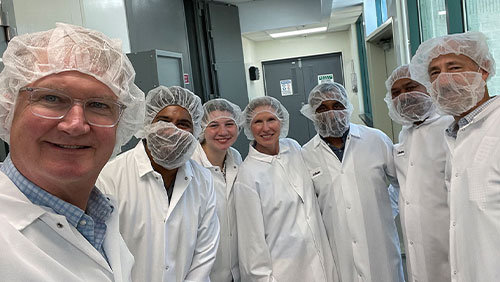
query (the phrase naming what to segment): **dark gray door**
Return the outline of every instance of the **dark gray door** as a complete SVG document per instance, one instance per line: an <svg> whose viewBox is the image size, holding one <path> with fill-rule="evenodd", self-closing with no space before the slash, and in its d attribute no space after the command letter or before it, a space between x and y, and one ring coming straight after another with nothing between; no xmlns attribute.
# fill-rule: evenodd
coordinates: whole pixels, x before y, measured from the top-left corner
<svg viewBox="0 0 500 282"><path fill-rule="evenodd" d="M210 28L209 33L211 37L211 51L213 52L212 63L213 76L216 80L214 87L214 92L211 98L224 98L238 105L243 110L248 103L248 99L244 61L238 10L237 6L213 2L208 2ZM238 139L233 146L240 152L243 157L247 155L248 149L248 141L244 134L240 134Z"/></svg>
<svg viewBox="0 0 500 282"><path fill-rule="evenodd" d="M323 55L295 58L273 61L263 62L263 67L266 95L276 98L283 104L290 114L290 127L288 136L296 140L302 145L312 138L316 133L312 122L303 116L300 112L301 107L307 102L309 92L318 84L318 80L333 77L333 81L344 84L342 61L342 57L341 53L332 53Z"/></svg>

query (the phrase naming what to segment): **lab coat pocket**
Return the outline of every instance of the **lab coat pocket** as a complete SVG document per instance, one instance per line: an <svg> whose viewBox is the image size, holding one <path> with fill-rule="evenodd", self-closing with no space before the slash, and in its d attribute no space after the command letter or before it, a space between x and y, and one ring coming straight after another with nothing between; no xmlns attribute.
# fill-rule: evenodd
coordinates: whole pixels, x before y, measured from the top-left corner
<svg viewBox="0 0 500 282"><path fill-rule="evenodd" d="M481 166L477 167L467 168L468 191L469 195L469 200L477 205L481 209L485 209L490 208L497 207L500 202L500 185L494 185L491 183L495 182L490 174L486 168Z"/></svg>

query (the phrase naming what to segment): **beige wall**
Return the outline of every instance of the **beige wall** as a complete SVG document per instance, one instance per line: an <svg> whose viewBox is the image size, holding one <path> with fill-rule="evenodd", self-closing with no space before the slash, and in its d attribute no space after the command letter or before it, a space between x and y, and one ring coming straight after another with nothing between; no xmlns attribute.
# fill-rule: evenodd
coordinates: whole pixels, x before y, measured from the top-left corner
<svg viewBox="0 0 500 282"><path fill-rule="evenodd" d="M307 37L296 37L265 41L253 41L243 37L243 48L245 64L246 69L252 65L259 67L262 75L262 62L266 61L306 56L332 53L337 52L342 52L342 56L344 71L345 86L350 100L353 104L354 108L352 119L352 123L362 123L358 116L360 112L360 98L361 92L356 93L352 91L351 73L353 64L358 82L358 90L360 85L359 76L359 60L357 54L357 46L354 50L352 44L356 45L356 40L355 33L350 29L345 31L305 36ZM263 76L257 81L250 81L247 73L247 86L249 99L265 95L264 82ZM353 56L353 50L356 51Z"/></svg>

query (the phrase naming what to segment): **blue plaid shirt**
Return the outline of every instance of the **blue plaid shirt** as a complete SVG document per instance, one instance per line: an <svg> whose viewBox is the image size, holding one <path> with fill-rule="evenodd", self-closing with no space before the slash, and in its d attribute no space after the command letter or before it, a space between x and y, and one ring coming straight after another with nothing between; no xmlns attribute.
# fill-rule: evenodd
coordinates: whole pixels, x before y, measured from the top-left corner
<svg viewBox="0 0 500 282"><path fill-rule="evenodd" d="M56 213L65 216L68 222L76 228L103 256L107 261L107 258L102 245L106 234L107 227L105 222L110 216L114 208L110 203L108 198L101 193L95 186L92 190L87 204L86 212L75 206L58 198L37 186L21 174L14 165L11 160L9 155L5 160L0 169L19 189L33 204L50 208Z"/></svg>
<svg viewBox="0 0 500 282"><path fill-rule="evenodd" d="M455 121L446 129L446 133L447 135L456 139L458 131L465 126L473 121L473 119L489 105L498 97L494 96L484 103L479 106L468 114L457 121Z"/></svg>

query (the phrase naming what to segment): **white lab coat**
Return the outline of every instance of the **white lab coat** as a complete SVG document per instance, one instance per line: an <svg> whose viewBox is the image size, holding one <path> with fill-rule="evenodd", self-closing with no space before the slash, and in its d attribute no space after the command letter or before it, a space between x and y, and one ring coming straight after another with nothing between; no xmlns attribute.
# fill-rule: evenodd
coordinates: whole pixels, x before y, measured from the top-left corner
<svg viewBox="0 0 500 282"><path fill-rule="evenodd" d="M119 233L118 226L118 213L114 211L106 222L107 229L103 247L109 262L81 235L78 230L68 223L64 216L54 213L50 208L34 205L11 181L4 173L0 172L0 281L19 282L42 281L46 282L67 281L83 282L92 281L131 281L131 271L134 260ZM117 203L111 198L111 202L115 207Z"/></svg>
<svg viewBox="0 0 500 282"><path fill-rule="evenodd" d="M350 124L350 130L347 138L342 163L336 156L326 143L317 135L303 146L303 156L312 178L330 243L340 269L340 278L344 281L400 282L404 281L397 230L393 219L388 189L387 179L396 189L400 189L397 182L392 150L393 145L390 139L381 131L360 125Z"/></svg>
<svg viewBox="0 0 500 282"><path fill-rule="evenodd" d="M317 282L338 281L336 270L312 184L300 153L300 145L294 140L286 138L279 141L279 151L278 155L273 156L260 153L251 146L247 157L240 168L234 188L238 234L238 243L241 277L243 282Z"/></svg>
<svg viewBox="0 0 500 282"><path fill-rule="evenodd" d="M450 153L446 168L447 186L449 190L450 222L450 261L452 282L498 282L500 278L500 141L500 97L496 99L475 117L472 122L459 130L456 139L446 136L446 140Z"/></svg>
<svg viewBox="0 0 500 282"><path fill-rule="evenodd" d="M238 261L237 243L236 220L233 187L235 181L239 166L242 162L241 156L238 151L231 147L227 150L225 162L226 176L225 180L221 170L218 166L213 166L208 159L201 145L199 143L192 157L192 158L211 172L213 178L217 201L217 213L220 224L220 240L214 265L210 274L211 281L218 282L233 282L240 282L240 277Z"/></svg>
<svg viewBox="0 0 500 282"><path fill-rule="evenodd" d="M163 281L167 282L196 281L209 281L209 274L215 259L219 234L219 225L216 213L216 207L215 192L210 172L192 160L187 161L177 172L171 201L169 206L167 194L161 175L154 170L144 148L143 142L139 142L135 148L120 155L106 165L98 179L96 186L106 192L115 195L119 202L120 224L120 231L128 247L136 259L136 263L132 271L133 281Z"/></svg>
<svg viewBox="0 0 500 282"><path fill-rule="evenodd" d="M450 116L441 116L435 114L419 125L404 126L399 138L400 142L394 146L394 156L400 190L399 208L405 246L409 281L430 282L450 282L449 247L449 219L448 194L445 184L446 143L444 131L454 119Z"/></svg>

